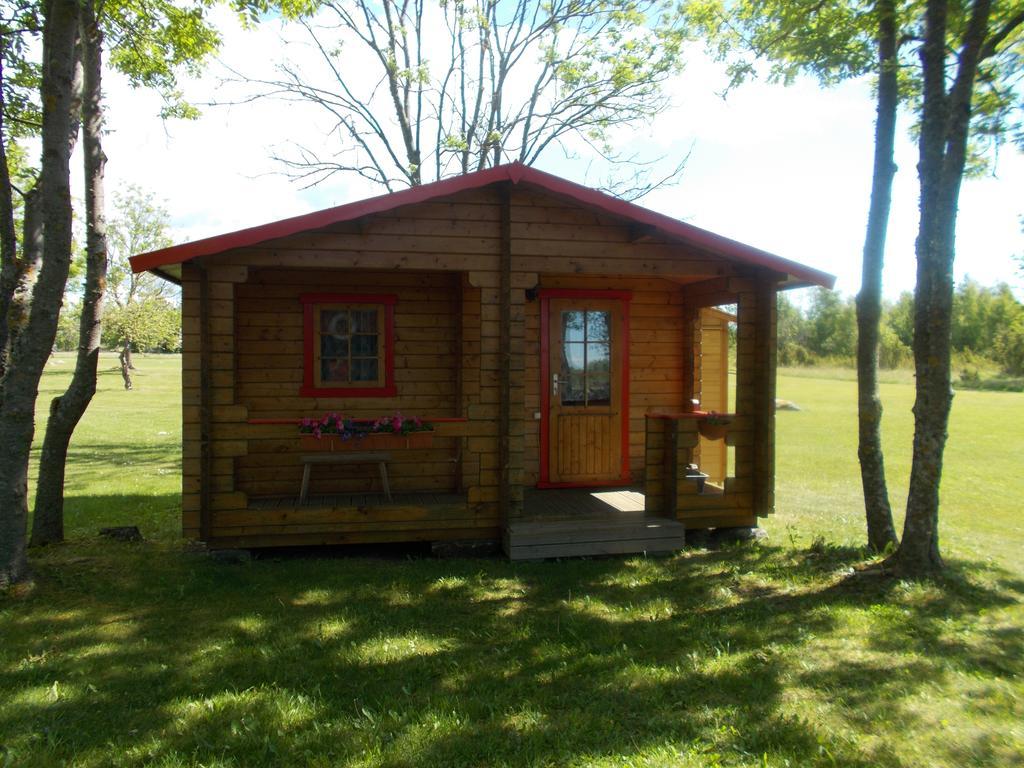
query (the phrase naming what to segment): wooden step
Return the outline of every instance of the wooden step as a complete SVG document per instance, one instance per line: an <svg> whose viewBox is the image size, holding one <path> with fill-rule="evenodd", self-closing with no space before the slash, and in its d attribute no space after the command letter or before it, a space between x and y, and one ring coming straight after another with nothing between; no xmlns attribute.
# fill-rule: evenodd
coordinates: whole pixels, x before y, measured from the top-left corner
<svg viewBox="0 0 1024 768"><path fill-rule="evenodd" d="M505 548L510 560L523 560L615 554L664 553L679 550L685 546L685 526L678 521L652 516L623 515L611 517L551 520L531 519L509 522L505 536Z"/></svg>

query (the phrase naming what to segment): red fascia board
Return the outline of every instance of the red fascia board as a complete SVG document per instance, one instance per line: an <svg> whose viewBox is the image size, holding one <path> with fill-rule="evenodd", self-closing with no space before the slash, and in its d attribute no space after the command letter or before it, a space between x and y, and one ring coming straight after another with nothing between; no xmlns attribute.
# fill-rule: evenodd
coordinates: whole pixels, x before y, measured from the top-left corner
<svg viewBox="0 0 1024 768"><path fill-rule="evenodd" d="M831 288L836 280L834 276L716 234L576 183L516 162L340 206L134 256L130 260L133 271L139 272L214 254L375 214L504 181L535 186L550 193L562 196L617 217L654 227L669 236L727 258L781 272L807 283Z"/></svg>

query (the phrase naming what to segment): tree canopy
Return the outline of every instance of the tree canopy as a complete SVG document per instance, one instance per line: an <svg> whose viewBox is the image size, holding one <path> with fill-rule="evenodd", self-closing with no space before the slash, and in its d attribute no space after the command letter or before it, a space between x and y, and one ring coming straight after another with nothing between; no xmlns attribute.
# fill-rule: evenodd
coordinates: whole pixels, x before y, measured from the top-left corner
<svg viewBox="0 0 1024 768"><path fill-rule="evenodd" d="M275 77L254 80L239 72L239 80L259 85L261 95L310 106L329 121L329 134L323 146L293 146L294 151L277 155L294 177L313 185L337 173L354 173L392 190L515 160L531 165L547 152L559 149L567 154L602 158L642 172L633 192L647 187L655 158L624 156L613 147L616 128L640 125L666 105L663 83L681 67L684 36L674 7L655 0L462 0L453 3L424 0L325 2L296 22L303 33L291 43L291 50L313 50L317 68L290 59L280 63Z"/></svg>

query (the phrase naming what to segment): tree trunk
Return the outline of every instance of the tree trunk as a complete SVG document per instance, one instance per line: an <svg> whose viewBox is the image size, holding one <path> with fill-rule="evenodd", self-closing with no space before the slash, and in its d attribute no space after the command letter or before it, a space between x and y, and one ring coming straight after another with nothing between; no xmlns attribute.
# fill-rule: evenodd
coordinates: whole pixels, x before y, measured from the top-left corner
<svg viewBox="0 0 1024 768"><path fill-rule="evenodd" d="M40 184L38 184L24 195L24 203L22 231L21 257L3 279L3 302L4 307L2 338L4 346L0 350L2 365L0 369L0 403L2 403L7 362L11 347L27 323L31 302L31 296L41 264L43 240Z"/></svg>
<svg viewBox="0 0 1024 768"><path fill-rule="evenodd" d="M32 304L26 327L11 346L4 382L4 397L0 409L0 587L20 581L27 576L26 542L28 461L34 430L34 411L40 378L54 342L59 312L71 262L72 220L70 169L72 111L75 95L75 45L78 17L76 0L50 0L46 7L43 38L43 66L41 92L43 109L41 178L44 236L42 265L33 292Z"/></svg>
<svg viewBox="0 0 1024 768"><path fill-rule="evenodd" d="M939 490L952 397L950 364L955 233L958 197L965 165L972 97L990 12L989 0L977 0L970 6L970 17L956 61L956 76L947 95L947 1L928 0L925 12L925 40L921 50L923 81L922 119L919 142L920 222L916 248L918 266L914 319L914 351L916 380L915 425L912 466L904 531L900 547L887 564L906 575L921 576L943 568L938 539Z"/></svg>
<svg viewBox="0 0 1024 768"><path fill-rule="evenodd" d="M894 176L897 170L894 161L895 130L898 101L896 24L894 0L879 0L875 8L878 19L878 75L877 113L871 198L863 254L862 285L856 301L858 330L857 357L858 385L859 441L858 453L864 497L869 547L877 553L898 545L887 489L881 434L882 403L879 396L877 379L879 332L881 313L883 263Z"/></svg>
<svg viewBox="0 0 1024 768"><path fill-rule="evenodd" d="M30 544L36 546L63 541L63 509L65 472L68 448L73 432L95 394L100 346L101 326L107 267L106 225L104 211L104 169L106 160L102 147L102 36L90 1L81 4L81 46L84 74L82 110L83 141L86 191L87 263L80 326L79 346L72 380L64 394L52 401L41 453Z"/></svg>
<svg viewBox="0 0 1024 768"><path fill-rule="evenodd" d="M133 389L133 384L130 371L132 370L130 342L126 341L119 355L121 369L121 373L123 378L125 391Z"/></svg>
<svg viewBox="0 0 1024 768"><path fill-rule="evenodd" d="M19 261L15 227L13 196L14 192L9 173L7 154L7 140L4 119L6 108L3 98L3 61L0 55L0 378L2 378L6 359L7 341L7 314L17 281Z"/></svg>

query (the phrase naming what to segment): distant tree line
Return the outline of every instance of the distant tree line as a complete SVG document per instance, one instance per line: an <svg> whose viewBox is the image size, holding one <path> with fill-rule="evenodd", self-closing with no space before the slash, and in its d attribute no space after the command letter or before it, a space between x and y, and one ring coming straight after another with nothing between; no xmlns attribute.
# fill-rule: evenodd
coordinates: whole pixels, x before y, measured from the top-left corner
<svg viewBox="0 0 1024 768"><path fill-rule="evenodd" d="M1007 284L1001 283L989 288L968 277L958 285L954 293L952 323L952 349L965 361L989 362L1009 376L1024 376L1024 304L1017 300ZM827 362L852 365L856 353L857 335L855 298L822 288L816 290L806 308L801 308L784 294L780 294L778 308L778 335L779 363L786 366L811 365ZM897 301L883 303L880 332L879 363L882 368L892 369L911 366L912 362L914 299L910 292L904 292Z"/></svg>

